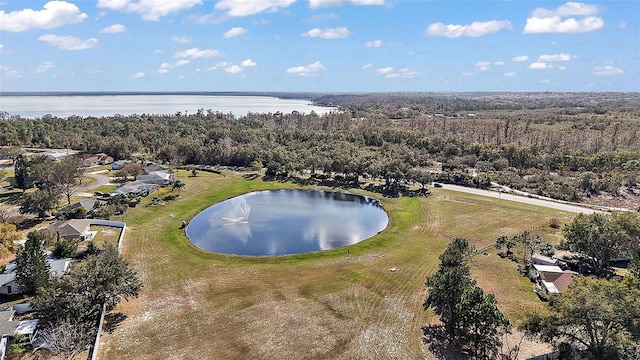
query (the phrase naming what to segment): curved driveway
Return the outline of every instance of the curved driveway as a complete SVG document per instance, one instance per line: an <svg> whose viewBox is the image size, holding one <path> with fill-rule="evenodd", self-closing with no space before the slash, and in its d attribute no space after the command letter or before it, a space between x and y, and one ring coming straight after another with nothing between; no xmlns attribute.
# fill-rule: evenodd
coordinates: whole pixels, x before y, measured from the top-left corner
<svg viewBox="0 0 640 360"><path fill-rule="evenodd" d="M84 191L88 191L97 188L101 186L106 185L110 182L110 178L107 176L99 174L99 172L91 172L93 173L88 173L84 174L84 176L89 177L96 180L95 182L83 187L82 190Z"/></svg>

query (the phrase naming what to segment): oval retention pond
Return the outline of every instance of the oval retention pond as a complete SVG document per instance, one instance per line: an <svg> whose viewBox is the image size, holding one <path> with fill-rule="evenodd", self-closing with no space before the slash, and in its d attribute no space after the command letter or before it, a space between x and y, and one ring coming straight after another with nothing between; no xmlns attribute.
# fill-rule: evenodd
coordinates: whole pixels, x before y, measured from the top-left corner
<svg viewBox="0 0 640 360"><path fill-rule="evenodd" d="M187 226L186 233L192 243L203 250L234 255L267 256L305 253L342 247L356 243L371 237L385 229L388 223L388 217L378 200L369 197L337 192L310 190L273 190L254 192L236 197L211 206L194 217Z"/></svg>

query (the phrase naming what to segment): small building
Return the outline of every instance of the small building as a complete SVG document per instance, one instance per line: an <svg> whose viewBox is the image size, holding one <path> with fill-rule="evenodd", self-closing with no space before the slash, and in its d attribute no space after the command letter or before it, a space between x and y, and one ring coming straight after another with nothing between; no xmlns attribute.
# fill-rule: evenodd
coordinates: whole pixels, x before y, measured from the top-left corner
<svg viewBox="0 0 640 360"><path fill-rule="evenodd" d="M69 214L75 211L80 208L84 209L85 213L88 214L93 211L98 203L95 199L87 198L73 204L64 207L58 211L58 213Z"/></svg>
<svg viewBox="0 0 640 360"><path fill-rule="evenodd" d="M0 294L8 295L19 294L20 292L19 287L15 280L16 276L16 272L12 272L6 273L7 272L0 274Z"/></svg>
<svg viewBox="0 0 640 360"><path fill-rule="evenodd" d="M545 292L549 294L557 294L562 292L567 289L572 280L578 274L574 272L562 270L559 266L534 264L533 266L538 274L538 280L540 287L542 287Z"/></svg>
<svg viewBox="0 0 640 360"><path fill-rule="evenodd" d="M13 319L15 312L12 308L0 311L0 360L4 359L8 350L9 338L16 335L27 335L30 341L33 341L35 336L37 325L39 321L38 319L16 321Z"/></svg>
<svg viewBox="0 0 640 360"><path fill-rule="evenodd" d="M125 166L127 164L131 162L130 160L118 160L120 161L115 161L111 163L111 169L114 170L118 170Z"/></svg>
<svg viewBox="0 0 640 360"><path fill-rule="evenodd" d="M533 264L542 265L558 266L559 264L559 260L539 254L534 254L531 259Z"/></svg>
<svg viewBox="0 0 640 360"><path fill-rule="evenodd" d="M152 184L164 185L168 185L176 180L176 175L172 173L169 173L165 171L153 171L146 174L141 174L136 177L136 181Z"/></svg>
<svg viewBox="0 0 640 360"><path fill-rule="evenodd" d="M95 233L90 231L91 220L85 219L71 219L73 220L59 221L55 222L50 225L46 228L47 230L58 234L63 238L70 240L72 239L89 240L93 239Z"/></svg>
<svg viewBox="0 0 640 360"><path fill-rule="evenodd" d="M111 196L124 195L128 195L130 194L138 196L146 196L153 192L157 190L159 186L158 184L150 184L145 182L139 181L134 181L122 185L110 193Z"/></svg>
<svg viewBox="0 0 640 360"><path fill-rule="evenodd" d="M0 274L0 294L9 295L21 294L19 287L16 281L15 263L10 263L5 272ZM61 277L68 270L71 260L70 258L54 259L56 258L48 258L48 262L50 267L50 272L52 276Z"/></svg>

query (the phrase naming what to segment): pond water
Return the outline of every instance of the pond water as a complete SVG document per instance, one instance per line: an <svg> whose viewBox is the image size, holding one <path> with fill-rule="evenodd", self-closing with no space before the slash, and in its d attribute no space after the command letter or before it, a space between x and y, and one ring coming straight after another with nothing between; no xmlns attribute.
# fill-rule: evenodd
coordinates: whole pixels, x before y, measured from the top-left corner
<svg viewBox="0 0 640 360"><path fill-rule="evenodd" d="M249 193L214 205L204 210L191 220L186 229L187 235L192 243L201 249L214 252L239 255L268 256L303 253L337 248L357 243L373 236L385 229L388 223L388 217L377 199L345 193L324 191L294 190L274 190Z"/></svg>

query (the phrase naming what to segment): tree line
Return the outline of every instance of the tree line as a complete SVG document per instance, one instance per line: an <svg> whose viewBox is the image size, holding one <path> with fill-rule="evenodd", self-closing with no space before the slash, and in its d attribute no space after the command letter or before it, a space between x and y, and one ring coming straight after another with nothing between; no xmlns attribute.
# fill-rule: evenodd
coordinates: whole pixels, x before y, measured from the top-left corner
<svg viewBox="0 0 640 360"><path fill-rule="evenodd" d="M66 118L47 116L36 119L3 118L0 122L0 143L7 153L14 146L70 148L87 153L105 152L116 159L127 159L137 154L178 166L184 164L221 165L251 167L261 163L271 174L298 175L305 172L371 179L383 179L396 184L425 184L433 180L487 188L493 181L518 189L565 200L577 200L603 192L619 195L621 187L639 190L640 156L640 124L636 119L640 113L637 94L504 94L455 96L415 94L350 95L318 97L315 102L340 105L340 110L323 115L299 113L252 113L242 116L202 109L192 114L138 114L97 118L73 116ZM420 173L426 169L439 170L428 176ZM471 173L469 168L476 168L478 177Z"/></svg>

